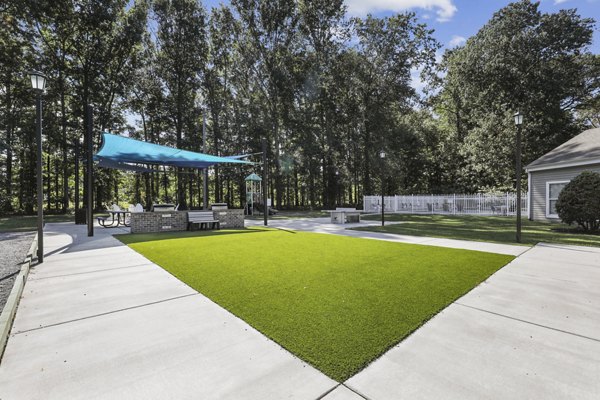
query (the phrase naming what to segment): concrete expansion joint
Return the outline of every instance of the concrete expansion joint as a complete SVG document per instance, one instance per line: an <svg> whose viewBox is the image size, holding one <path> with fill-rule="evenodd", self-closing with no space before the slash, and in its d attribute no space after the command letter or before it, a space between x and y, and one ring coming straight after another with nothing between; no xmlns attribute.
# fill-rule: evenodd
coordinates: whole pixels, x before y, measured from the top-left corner
<svg viewBox="0 0 600 400"><path fill-rule="evenodd" d="M456 302L452 304L454 304L465 307L482 312L488 313L494 315L505 318L524 323L547 329L566 334L579 337L584 339L591 340L596 342L600 342L600 339L595 338L583 335L544 325L525 320L495 312L464 304Z"/></svg>
<svg viewBox="0 0 600 400"><path fill-rule="evenodd" d="M370 398L349 386L344 383L341 385L346 388L362 398L366 400L371 400Z"/></svg>
<svg viewBox="0 0 600 400"><path fill-rule="evenodd" d="M162 303L187 297L199 295L199 293L192 293L184 295L178 296L161 300L124 308L102 313L97 314L56 323L20 331L13 334L18 335L35 331L41 330L46 328L58 326L80 321L94 318L117 313L134 309L138 309L144 307Z"/></svg>
<svg viewBox="0 0 600 400"><path fill-rule="evenodd" d="M365 400L371 400L370 398L349 386L344 383L338 383L315 399L316 400L320 400L324 399L329 395L336 391L339 388L344 388L352 392L361 398Z"/></svg>
<svg viewBox="0 0 600 400"><path fill-rule="evenodd" d="M154 264L149 261L144 263L135 265L110 268L101 269L97 270L82 272L56 275L41 277L36 277L32 275L28 278L31 280L42 280L54 278L71 276L78 275L83 275L87 274L98 273L107 271L124 269L140 267L152 265Z"/></svg>
<svg viewBox="0 0 600 400"><path fill-rule="evenodd" d="M343 384L339 383L337 384L322 394L315 399L315 400L319 400L323 399L323 398L331 393L336 389L342 385Z"/></svg>

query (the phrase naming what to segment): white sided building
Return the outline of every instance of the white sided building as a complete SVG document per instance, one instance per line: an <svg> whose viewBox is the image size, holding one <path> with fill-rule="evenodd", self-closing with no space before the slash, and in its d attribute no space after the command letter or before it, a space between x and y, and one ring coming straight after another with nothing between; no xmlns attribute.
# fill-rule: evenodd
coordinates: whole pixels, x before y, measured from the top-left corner
<svg viewBox="0 0 600 400"><path fill-rule="evenodd" d="M591 171L600 173L600 128L586 130L526 166L526 171L528 175L528 201L529 219L539 221L558 221L558 216L555 207L559 194L566 184L584 171Z"/></svg>

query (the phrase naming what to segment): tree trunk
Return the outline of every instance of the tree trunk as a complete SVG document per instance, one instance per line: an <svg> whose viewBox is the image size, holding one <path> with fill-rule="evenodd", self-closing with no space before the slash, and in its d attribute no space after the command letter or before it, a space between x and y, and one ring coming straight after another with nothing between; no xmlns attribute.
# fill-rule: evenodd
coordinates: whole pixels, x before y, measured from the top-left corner
<svg viewBox="0 0 600 400"><path fill-rule="evenodd" d="M50 174L51 168L50 161L50 157L51 156L47 155L46 176L46 182L47 186L46 190L47 210L50 211L51 207L51 183ZM42 171L42 176L44 176L44 174Z"/></svg>
<svg viewBox="0 0 600 400"><path fill-rule="evenodd" d="M66 161L68 159L67 138L67 123L65 99L65 93L63 69L62 67L65 65L65 54L62 50L62 60L61 67L59 71L59 84L61 108L61 124L62 138L63 168L63 189L62 210L63 214L67 212L69 205L69 167Z"/></svg>
<svg viewBox="0 0 600 400"><path fill-rule="evenodd" d="M6 190L8 202L8 211L12 211L12 175L13 173L12 168L13 160L12 141L13 127L12 100L11 83L10 80L6 83L6 116L7 128L6 144L7 148L6 169Z"/></svg>

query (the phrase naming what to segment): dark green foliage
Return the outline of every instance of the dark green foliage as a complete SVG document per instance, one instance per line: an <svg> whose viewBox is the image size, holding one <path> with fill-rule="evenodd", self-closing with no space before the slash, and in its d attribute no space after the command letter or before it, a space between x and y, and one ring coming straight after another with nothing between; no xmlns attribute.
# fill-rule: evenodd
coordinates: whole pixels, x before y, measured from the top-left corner
<svg viewBox="0 0 600 400"><path fill-rule="evenodd" d="M163 110L170 126L169 132L175 132L175 140L173 144L178 148L189 148L198 139L193 137L193 132L186 128L195 126L198 114L195 110L197 94L200 88L206 61L206 19L205 12L198 0L155 0L154 5L154 16L158 25L157 32L157 54L155 59L158 77L164 85L166 92L166 97ZM183 209L187 209L187 198L184 183L187 177L183 173L183 169L178 167L176 201ZM184 130L189 132L184 136Z"/></svg>
<svg viewBox="0 0 600 400"><path fill-rule="evenodd" d="M524 114L523 137L523 161L525 165L584 130L573 111L579 108L588 110L600 84L600 63L598 55L591 54L588 47L591 43L595 20L580 17L575 10L561 10L556 13L541 13L538 2L523 0L508 5L495 13L491 20L461 47L446 52L442 64L446 74L441 83L441 91L435 102L435 107L445 127L441 141L451 150L442 169L446 179L454 184L458 191L474 191L487 188L512 189L515 183L514 170L515 128L512 116L518 109ZM587 112L585 122L592 121L594 116Z"/></svg>
<svg viewBox="0 0 600 400"><path fill-rule="evenodd" d="M583 230L594 232L600 230L600 174L591 171L587 171L582 173L567 184L560 193L556 205L556 209L561 220L568 224L577 223Z"/></svg>
<svg viewBox="0 0 600 400"><path fill-rule="evenodd" d="M198 151L202 149L202 115L206 115L206 152L222 155L260 152L262 137L268 140L270 198L277 209L302 208L320 209L344 205L360 206L363 194L471 191L510 190L514 187L514 127L511 116L517 107L525 114L523 162L527 163L581 131L583 124L598 124L598 94L600 86L600 57L588 51L595 22L568 9L552 14L540 13L538 4L527 0L514 2L499 10L465 46L446 52L440 67L445 74L435 75L437 44L430 29L411 12L384 17L348 18L343 0L235 0L206 12L200 0L115 0L55 1L5 0L0 8L0 210L33 213L35 200L34 101L25 72L35 66L50 77L44 101L45 208L64 213L74 205L74 143L80 139L85 125L84 104L94 105L96 146L102 129L157 143ZM96 209L113 202L175 202L194 207L201 207L202 185L199 171L154 167L154 172L136 176L98 168L95 189ZM260 168L214 168L209 177L209 200L240 206L245 202L244 176ZM427 99L415 90L413 81L417 73L430 82ZM376 154L384 147L389 155L382 164Z"/></svg>

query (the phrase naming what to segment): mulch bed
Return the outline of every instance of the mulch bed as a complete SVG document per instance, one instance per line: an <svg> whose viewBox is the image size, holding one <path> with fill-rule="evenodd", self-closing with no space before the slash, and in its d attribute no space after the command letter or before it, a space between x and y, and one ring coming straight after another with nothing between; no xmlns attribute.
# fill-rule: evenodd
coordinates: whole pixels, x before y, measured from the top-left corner
<svg viewBox="0 0 600 400"><path fill-rule="evenodd" d="M33 240L35 233L29 232L6 232L0 234L0 312L1 312L11 291L22 262L24 261L26 254Z"/></svg>

